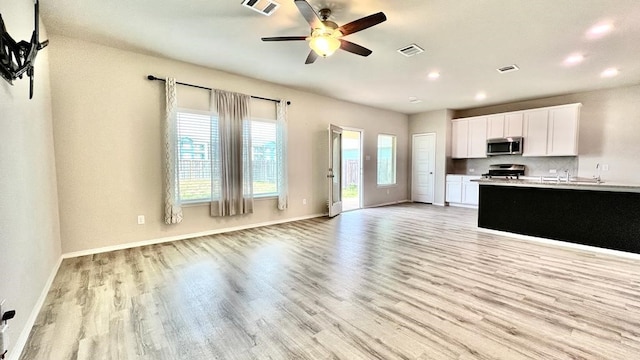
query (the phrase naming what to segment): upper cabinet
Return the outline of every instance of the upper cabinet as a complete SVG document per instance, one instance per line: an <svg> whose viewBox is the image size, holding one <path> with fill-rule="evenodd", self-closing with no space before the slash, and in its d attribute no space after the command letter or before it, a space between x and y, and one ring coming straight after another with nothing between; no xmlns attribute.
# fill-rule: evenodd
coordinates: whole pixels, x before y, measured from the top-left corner
<svg viewBox="0 0 640 360"><path fill-rule="evenodd" d="M529 111L524 114L524 137L523 156L546 156L547 152L548 115L549 111L545 109L541 110Z"/></svg>
<svg viewBox="0 0 640 360"><path fill-rule="evenodd" d="M535 110L525 112L524 127L524 147L523 156L574 156L578 155L578 137L580 104L572 104Z"/></svg>
<svg viewBox="0 0 640 360"><path fill-rule="evenodd" d="M547 155L552 156L574 156L578 155L578 140L579 118L580 104L575 104L572 106L566 106L549 109Z"/></svg>
<svg viewBox="0 0 640 360"><path fill-rule="evenodd" d="M452 120L452 158L475 158L486 157L486 140L495 138L518 137L524 137L523 156L578 156L578 134L581 103L572 104L483 116L457 119Z"/></svg>
<svg viewBox="0 0 640 360"><path fill-rule="evenodd" d="M486 157L487 123L487 117L474 117L470 118L452 120L452 158L481 158Z"/></svg>
<svg viewBox="0 0 640 360"><path fill-rule="evenodd" d="M511 113L491 115L487 117L487 139L514 137L519 137L523 136L523 112L514 112L516 113Z"/></svg>
<svg viewBox="0 0 640 360"><path fill-rule="evenodd" d="M505 115L504 133L504 137L523 137L523 124L524 112L519 112L517 113L510 113Z"/></svg>
<svg viewBox="0 0 640 360"><path fill-rule="evenodd" d="M468 142L469 128L467 120L452 120L452 158L468 158Z"/></svg>

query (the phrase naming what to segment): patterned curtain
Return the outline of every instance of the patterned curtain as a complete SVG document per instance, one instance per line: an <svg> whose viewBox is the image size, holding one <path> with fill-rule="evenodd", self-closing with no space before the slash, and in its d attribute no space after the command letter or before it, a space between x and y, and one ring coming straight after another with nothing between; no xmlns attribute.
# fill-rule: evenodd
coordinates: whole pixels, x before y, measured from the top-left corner
<svg viewBox="0 0 640 360"><path fill-rule="evenodd" d="M213 198L211 205L211 216L230 216L253 213L253 186L251 148L251 129L249 108L250 104L250 96L242 94L228 92L220 90L213 90L211 103L218 116L218 133L217 139L211 138L211 144L217 144L217 148L212 145L212 153L217 151L217 156L211 156L214 161L212 175L212 194L219 193L219 199Z"/></svg>
<svg viewBox="0 0 640 360"><path fill-rule="evenodd" d="M278 199L278 210L286 210L288 207L288 160L287 125L287 121L286 117L287 113L287 108L286 101L282 100L277 105L276 133L277 141L277 148L278 170L277 177L278 185L277 187L279 192Z"/></svg>
<svg viewBox="0 0 640 360"><path fill-rule="evenodd" d="M165 87L166 95L166 110L164 122L164 168L165 172L164 181L165 207L165 224L175 224L180 223L183 219L183 215L179 196L178 163L177 128L177 106L176 83L175 78L166 78L166 83Z"/></svg>

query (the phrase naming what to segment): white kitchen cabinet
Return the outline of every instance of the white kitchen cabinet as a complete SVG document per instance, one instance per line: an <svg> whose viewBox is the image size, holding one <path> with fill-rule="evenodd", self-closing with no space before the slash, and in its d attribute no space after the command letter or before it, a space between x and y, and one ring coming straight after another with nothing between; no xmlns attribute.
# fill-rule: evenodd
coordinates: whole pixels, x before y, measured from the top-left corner
<svg viewBox="0 0 640 360"><path fill-rule="evenodd" d="M487 127L487 117L480 117L478 118L470 118L468 127L469 131L468 140L468 158L482 158L487 157L486 153Z"/></svg>
<svg viewBox="0 0 640 360"><path fill-rule="evenodd" d="M456 159L469 158L481 158L486 157L486 139L517 137L524 137L523 156L578 156L579 111L581 103L564 105L466 118L452 120L452 158Z"/></svg>
<svg viewBox="0 0 640 360"><path fill-rule="evenodd" d="M574 156L578 155L578 144L579 112L580 104L572 104L570 105L553 107L528 111L524 111L524 147L523 156Z"/></svg>
<svg viewBox="0 0 640 360"><path fill-rule="evenodd" d="M487 139L503 138L510 137L523 137L523 112L517 112L515 113L509 113L492 115L487 117Z"/></svg>
<svg viewBox="0 0 640 360"><path fill-rule="evenodd" d="M450 175L449 173L446 177L446 188L445 201L452 203L462 203L462 175Z"/></svg>
<svg viewBox="0 0 640 360"><path fill-rule="evenodd" d="M516 113L509 113L505 115L504 126L504 137L523 137L523 121L524 115L521 111Z"/></svg>
<svg viewBox="0 0 640 360"><path fill-rule="evenodd" d="M477 206L479 201L479 183L470 180L475 179L479 179L481 176L464 176L462 184L463 185L462 194L462 203L464 204Z"/></svg>
<svg viewBox="0 0 640 360"><path fill-rule="evenodd" d="M452 206L476 207L478 205L479 191L479 183L472 181L480 178L480 176L472 175L458 175L448 174L446 177L446 189L445 200Z"/></svg>
<svg viewBox="0 0 640 360"><path fill-rule="evenodd" d="M505 114L500 114L487 117L487 138L490 139L500 138L504 138L505 118Z"/></svg>
<svg viewBox="0 0 640 360"><path fill-rule="evenodd" d="M481 158L486 157L487 123L487 117L476 117L470 118L452 120L452 158L456 159L463 158Z"/></svg>
<svg viewBox="0 0 640 360"><path fill-rule="evenodd" d="M546 156L547 152L548 124L548 120L549 110L545 109L540 110L526 111L524 114L524 139L523 156Z"/></svg>
<svg viewBox="0 0 640 360"><path fill-rule="evenodd" d="M452 158L468 158L468 141L469 129L468 120L452 120Z"/></svg>
<svg viewBox="0 0 640 360"><path fill-rule="evenodd" d="M548 130L547 156L573 156L578 155L578 137L579 115L579 106L568 106L549 109Z"/></svg>

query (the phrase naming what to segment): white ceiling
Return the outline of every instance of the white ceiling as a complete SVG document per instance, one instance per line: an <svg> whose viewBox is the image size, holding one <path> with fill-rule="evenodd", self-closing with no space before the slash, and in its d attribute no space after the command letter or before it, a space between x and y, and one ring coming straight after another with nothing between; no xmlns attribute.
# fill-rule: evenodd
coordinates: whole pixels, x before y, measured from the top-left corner
<svg viewBox="0 0 640 360"><path fill-rule="evenodd" d="M49 33L59 34L125 49L180 60L340 99L409 114L438 109L460 109L582 91L636 84L640 83L640 0L308 0L314 9L329 8L334 12L330 19L341 25L380 11L385 12L388 21L345 38L374 51L366 58L343 51L309 65L303 64L309 51L307 42L262 42L260 38L266 36L308 35L309 27L292 0L279 0L280 8L269 18L241 5L241 0L40 0L41 15ZM599 38L591 38L586 32L593 26L605 22L613 24L613 31ZM412 43L419 45L426 51L409 59L395 50ZM584 62L573 66L563 64L564 59L574 53L585 54ZM496 68L515 63L522 70L505 74L497 73ZM601 78L600 73L608 67L617 67L621 73L613 78ZM442 74L438 80L429 80L427 74L435 70ZM474 96L481 91L486 92L486 99L478 102ZM408 101L413 96L422 99L421 103L413 104Z"/></svg>

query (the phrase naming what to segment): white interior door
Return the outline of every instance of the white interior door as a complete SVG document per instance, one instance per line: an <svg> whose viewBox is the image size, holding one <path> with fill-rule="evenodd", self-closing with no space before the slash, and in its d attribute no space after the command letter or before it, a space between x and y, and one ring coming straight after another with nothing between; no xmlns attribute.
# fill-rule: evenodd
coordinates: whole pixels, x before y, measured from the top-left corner
<svg viewBox="0 0 640 360"><path fill-rule="evenodd" d="M342 176L341 172L342 166L342 128L334 125L330 125L328 133L329 133L329 163L327 176L329 185L329 216L334 217L342 212Z"/></svg>
<svg viewBox="0 0 640 360"><path fill-rule="evenodd" d="M427 134L419 134L413 135L412 148L412 201L416 202L433 203L434 199L435 183L435 157L436 133L429 133Z"/></svg>

